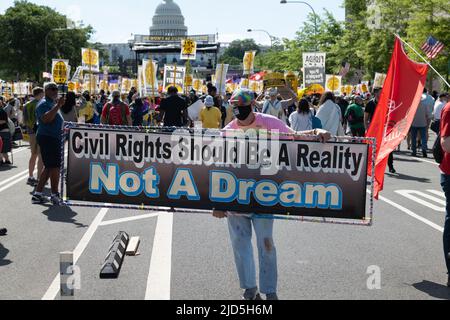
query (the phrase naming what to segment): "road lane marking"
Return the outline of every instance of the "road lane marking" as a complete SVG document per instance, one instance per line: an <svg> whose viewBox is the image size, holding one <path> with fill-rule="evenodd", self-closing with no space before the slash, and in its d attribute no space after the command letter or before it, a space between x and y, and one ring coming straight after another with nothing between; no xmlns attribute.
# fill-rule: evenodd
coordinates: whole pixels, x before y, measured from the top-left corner
<svg viewBox="0 0 450 320"><path fill-rule="evenodd" d="M434 223L429 220L422 217L416 214L410 210L388 199L384 197L380 196L379 199L382 201L387 203L414 218L424 223L438 231L442 233L443 233L444 229L438 225Z"/></svg>
<svg viewBox="0 0 450 320"><path fill-rule="evenodd" d="M434 190L427 190L427 192L434 194L441 197L445 199L445 193L440 191Z"/></svg>
<svg viewBox="0 0 450 320"><path fill-rule="evenodd" d="M427 207L435 211L441 212L445 212L446 210L445 208L446 202L440 198L435 197L420 191L412 190L396 190L395 192L407 198L417 203ZM428 201L426 201L414 195L416 195L428 199L432 201L441 205L442 206L438 206Z"/></svg>
<svg viewBox="0 0 450 320"><path fill-rule="evenodd" d="M0 182L0 186L5 184L23 175L28 173L28 170L25 170L17 174L16 175L9 178Z"/></svg>
<svg viewBox="0 0 450 320"><path fill-rule="evenodd" d="M153 214L148 214L137 216L119 219L114 220L104 221L99 225L101 226L107 226L122 223L134 221L151 218L155 217L159 217L157 213Z"/></svg>
<svg viewBox="0 0 450 320"><path fill-rule="evenodd" d="M146 288L145 300L170 300L171 274L172 239L173 225L173 213L163 213L159 214L154 236L153 246Z"/></svg>
<svg viewBox="0 0 450 320"><path fill-rule="evenodd" d="M25 174L21 176L14 181L0 188L0 193L15 185L24 180L28 178L28 173L26 173ZM26 171L28 172L28 170Z"/></svg>
<svg viewBox="0 0 450 320"><path fill-rule="evenodd" d="M73 252L74 256L74 264L76 264L78 260L86 248L102 221L109 209L103 207L99 212L80 241ZM42 298L42 300L54 300L58 294L60 289L60 278L58 273Z"/></svg>

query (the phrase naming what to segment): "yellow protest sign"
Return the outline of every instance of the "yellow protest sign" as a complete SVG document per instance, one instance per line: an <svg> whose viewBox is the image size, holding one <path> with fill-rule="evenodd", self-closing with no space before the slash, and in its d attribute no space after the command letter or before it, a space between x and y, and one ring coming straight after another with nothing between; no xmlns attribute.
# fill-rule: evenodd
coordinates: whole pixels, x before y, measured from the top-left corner
<svg viewBox="0 0 450 320"><path fill-rule="evenodd" d="M82 48L82 66L84 70L86 70L94 72L99 72L99 51L94 49L86 48Z"/></svg>
<svg viewBox="0 0 450 320"><path fill-rule="evenodd" d="M192 85L194 90L198 92L200 92L202 88L203 82L201 79L194 79L193 81L193 85Z"/></svg>
<svg viewBox="0 0 450 320"><path fill-rule="evenodd" d="M60 85L64 85L68 82L69 72L68 60L53 59L52 64L52 81Z"/></svg>
<svg viewBox="0 0 450 320"><path fill-rule="evenodd" d="M337 93L340 92L341 87L342 77L341 76L327 75L326 78L326 91L329 91Z"/></svg>
<svg viewBox="0 0 450 320"><path fill-rule="evenodd" d="M188 74L185 77L185 86L188 87L192 87L193 83L193 79L192 75Z"/></svg>
<svg viewBox="0 0 450 320"><path fill-rule="evenodd" d="M246 51L243 60L243 65L244 69L243 74L246 75L253 74L254 72L254 62L256 54L256 51Z"/></svg>
<svg viewBox="0 0 450 320"><path fill-rule="evenodd" d="M194 40L190 39L183 39L181 43L181 60L196 60L197 43Z"/></svg>

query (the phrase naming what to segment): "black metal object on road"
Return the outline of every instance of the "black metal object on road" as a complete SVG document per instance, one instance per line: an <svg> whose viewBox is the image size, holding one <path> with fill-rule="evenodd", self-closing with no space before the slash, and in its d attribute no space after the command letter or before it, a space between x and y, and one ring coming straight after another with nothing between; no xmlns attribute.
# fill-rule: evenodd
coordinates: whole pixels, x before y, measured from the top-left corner
<svg viewBox="0 0 450 320"><path fill-rule="evenodd" d="M118 278L120 271L122 266L123 260L126 254L126 250L129 240L129 235L125 232L121 231L114 240L110 248L109 247L109 252L103 265L101 269L100 276L101 279L114 279Z"/></svg>

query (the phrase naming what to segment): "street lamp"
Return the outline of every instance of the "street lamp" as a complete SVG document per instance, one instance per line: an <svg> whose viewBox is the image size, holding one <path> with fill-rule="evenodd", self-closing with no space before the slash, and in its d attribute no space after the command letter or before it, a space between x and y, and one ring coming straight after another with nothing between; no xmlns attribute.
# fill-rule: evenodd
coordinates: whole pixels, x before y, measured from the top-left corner
<svg viewBox="0 0 450 320"><path fill-rule="evenodd" d="M55 28L50 30L45 37L45 72L49 73L48 68L48 39L49 35L53 32L58 31L69 30L66 28Z"/></svg>
<svg viewBox="0 0 450 320"><path fill-rule="evenodd" d="M260 29L248 29L247 32L261 32L265 33L269 36L271 43L271 48L273 48L273 43L275 39L276 38L272 36L268 31Z"/></svg>
<svg viewBox="0 0 450 320"><path fill-rule="evenodd" d="M316 51L317 49L317 36L318 32L317 23L317 15L314 9L309 3L302 1L291 1L281 0L280 3L281 4L288 4L293 3L304 4L308 6L312 11L314 15L314 25L315 33L316 47Z"/></svg>
<svg viewBox="0 0 450 320"><path fill-rule="evenodd" d="M83 23L84 22L80 21L76 23L75 22L68 19L67 18L66 24L66 28L58 28L52 29L46 34L45 39L45 72L49 73L48 72L48 40L49 36L52 32L59 31L69 30L78 29L83 27Z"/></svg>

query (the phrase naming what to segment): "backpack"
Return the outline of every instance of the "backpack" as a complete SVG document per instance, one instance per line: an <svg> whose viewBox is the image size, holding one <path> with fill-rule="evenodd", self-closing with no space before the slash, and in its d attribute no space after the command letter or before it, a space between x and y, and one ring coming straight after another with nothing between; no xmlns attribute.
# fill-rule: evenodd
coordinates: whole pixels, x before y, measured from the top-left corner
<svg viewBox="0 0 450 320"><path fill-rule="evenodd" d="M122 102L120 104L121 109L122 125L124 126L128 125L127 121L126 110L126 104ZM110 103L107 103L105 107L106 109L106 120L104 124L110 125L110 109L114 106Z"/></svg>
<svg viewBox="0 0 450 320"><path fill-rule="evenodd" d="M312 125L312 129L314 130L315 129L322 129L323 127L322 128L322 123L320 119L315 116L311 113L310 113Z"/></svg>
<svg viewBox="0 0 450 320"><path fill-rule="evenodd" d="M444 156L444 152L442 148L441 141L441 137L439 134L433 146L433 156L435 160L438 164L441 164L443 160Z"/></svg>

